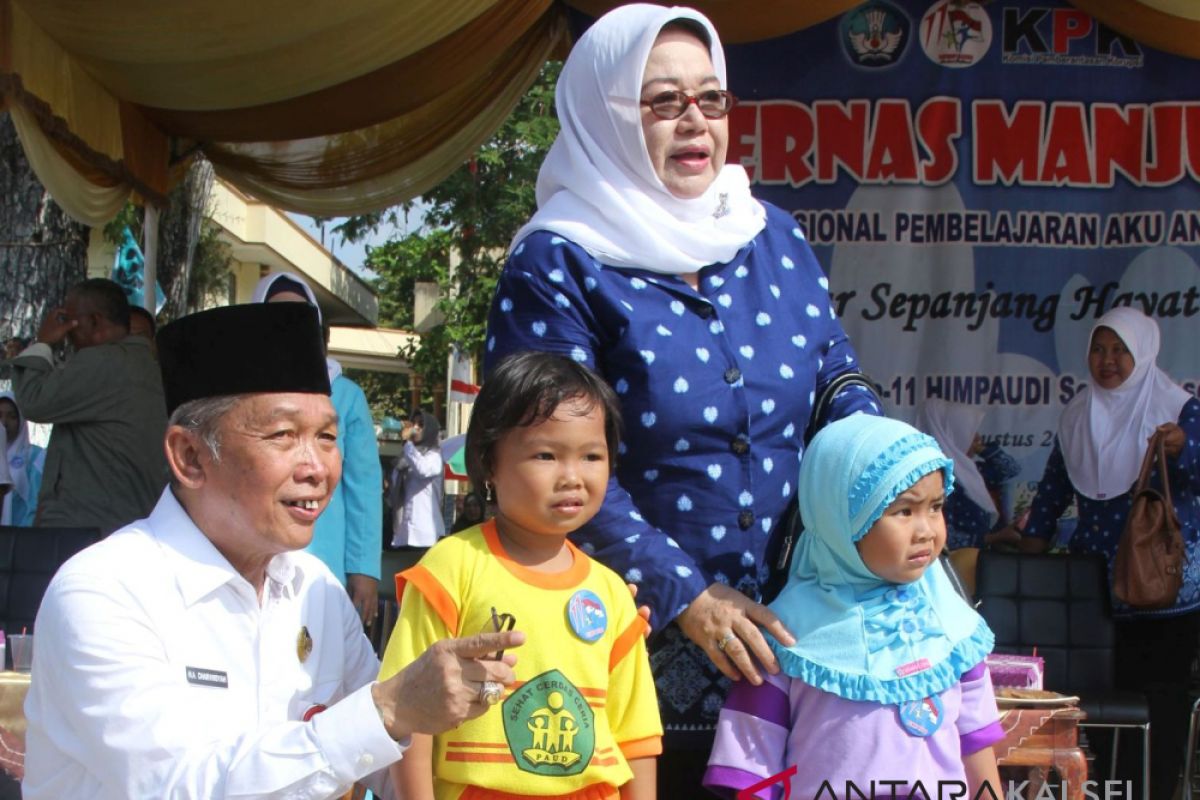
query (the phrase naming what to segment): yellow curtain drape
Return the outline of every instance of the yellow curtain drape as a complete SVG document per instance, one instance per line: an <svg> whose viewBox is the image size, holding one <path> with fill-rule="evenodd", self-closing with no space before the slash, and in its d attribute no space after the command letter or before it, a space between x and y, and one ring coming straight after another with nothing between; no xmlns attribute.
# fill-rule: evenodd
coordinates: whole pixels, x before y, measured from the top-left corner
<svg viewBox="0 0 1200 800"><path fill-rule="evenodd" d="M532 82L551 51L566 34L565 22L559 13L547 16L471 82L451 91L414 112L376 126L344 134L298 141L242 144L230 143L212 144L202 148L220 175L252 194L280 208L322 216L339 216L382 208L417 195L433 187L457 167L500 126Z"/></svg>
<svg viewBox="0 0 1200 800"><path fill-rule="evenodd" d="M724 43L740 43L782 36L827 20L863 2L863 0L691 0L677 4L691 6L708 16L717 29ZM594 18L624 3L612 0L564 0L568 5ZM664 1L663 5L673 5Z"/></svg>
<svg viewBox="0 0 1200 800"><path fill-rule="evenodd" d="M124 205L130 193L130 187L124 184L100 185L84 178L55 148L51 142L43 133L36 118L21 105L12 105L9 110L17 134L27 158L38 179L67 215L79 222L94 227L102 225L115 216Z"/></svg>
<svg viewBox="0 0 1200 800"><path fill-rule="evenodd" d="M567 51L564 17L568 7L598 17L624 0L273 0L209 0L199 4L138 0L91 4L72 0L0 0L0 105L21 116L21 137L45 182L75 217L95 219L130 188L153 203L163 203L171 178L188 152L204 151L222 175L244 190L287 209L327 216L370 210L406 199L429 188L455 168L500 125L545 60ZM1195 0L1070 0L1103 23L1150 46L1184 56L1200 58L1200 3ZM693 0L731 44L777 37L831 19L859 3L855 0Z"/></svg>

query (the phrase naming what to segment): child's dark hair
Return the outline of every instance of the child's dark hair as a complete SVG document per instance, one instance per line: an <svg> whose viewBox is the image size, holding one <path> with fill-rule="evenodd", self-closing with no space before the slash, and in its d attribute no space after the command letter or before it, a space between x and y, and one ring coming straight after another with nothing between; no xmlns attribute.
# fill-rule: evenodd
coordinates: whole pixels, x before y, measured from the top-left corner
<svg viewBox="0 0 1200 800"><path fill-rule="evenodd" d="M533 425L548 420L563 401L579 398L586 402L588 412L599 406L605 415L605 435L611 471L615 470L621 423L620 411L615 393L603 379L587 367L563 356L544 352L526 351L509 356L502 360L487 377L475 401L467 433L465 456L467 471L473 486L482 487L492 471L494 447L504 434L515 428Z"/></svg>

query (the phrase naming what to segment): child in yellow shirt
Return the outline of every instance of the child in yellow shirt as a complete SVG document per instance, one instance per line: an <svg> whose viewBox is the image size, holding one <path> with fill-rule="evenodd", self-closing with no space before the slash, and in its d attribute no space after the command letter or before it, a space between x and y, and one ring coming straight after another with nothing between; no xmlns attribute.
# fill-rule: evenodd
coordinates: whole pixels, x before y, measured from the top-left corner
<svg viewBox="0 0 1200 800"><path fill-rule="evenodd" d="M514 800L529 797L552 797L556 800L652 800L655 796L655 758L661 751L661 726L644 639L646 625L622 579L571 544L566 536L589 521L601 506L615 462L620 426L618 404L610 387L587 368L562 356L526 351L503 360L486 381L476 401L467 436L466 462L472 481L496 498L496 518L438 542L414 567L396 576L401 614L384 656L381 680L398 672L438 639L517 625L528 635L516 668L518 680L504 697L499 685L481 685L479 700L499 707L439 737L417 736L401 761L391 768L406 800Z"/></svg>

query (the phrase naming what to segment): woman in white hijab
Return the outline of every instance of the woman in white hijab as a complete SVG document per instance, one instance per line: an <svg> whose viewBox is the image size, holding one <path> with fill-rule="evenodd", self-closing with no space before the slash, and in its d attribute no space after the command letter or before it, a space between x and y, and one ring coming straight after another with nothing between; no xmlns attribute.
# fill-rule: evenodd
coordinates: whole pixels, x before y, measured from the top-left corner
<svg viewBox="0 0 1200 800"><path fill-rule="evenodd" d="M1157 431L1165 432L1172 501L1183 530L1187 560L1182 588L1173 606L1155 610L1133 609L1113 599L1117 619L1118 687L1146 691L1150 703L1152 739L1152 797L1170 797L1181 763L1187 720L1187 689L1200 623L1200 554L1196 551L1200 535L1200 404L1156 365L1160 339L1157 323L1134 309L1118 306L1101 317L1093 328L1087 360L1092 383L1073 398L1062 414L1057 438L1022 532L1025 549L1044 550L1060 516L1073 499L1078 504L1078 523L1068 545L1072 551L1102 553L1112 564L1131 504L1130 490L1136 481L1149 439ZM1160 487L1157 474L1151 478Z"/></svg>
<svg viewBox="0 0 1200 800"><path fill-rule="evenodd" d="M616 471L600 513L571 538L640 589L637 602L649 605L658 635L651 645L669 757L695 753L694 765L661 764L661 797L696 797L728 679L762 680L761 670L779 670L762 630L787 643L792 637L758 599L771 568L766 549L794 495L799 457L815 397L840 373L857 369L856 356L830 304L829 283L791 215L752 196L745 169L726 162L733 96L728 90L724 54L717 31L705 16L690 8L635 4L619 7L596 21L575 44L558 81L556 103L561 130L538 175L538 213L516 234L489 313L485 373L506 355L528 349L564 354L598 371L616 389L627 424ZM858 388L839 393L829 417L880 412Z"/></svg>
<svg viewBox="0 0 1200 800"><path fill-rule="evenodd" d="M45 459L45 450L30 441L28 422L21 415L12 391L2 391L0 395L0 422L6 442L6 457L0 465L0 484L11 482L11 488L4 497L0 521L2 525L33 526Z"/></svg>
<svg viewBox="0 0 1200 800"><path fill-rule="evenodd" d="M985 444L978 431L986 415L986 407L956 403L933 397L924 401L918 413L916 427L934 438L942 451L954 461L955 491L948 496L943 510L947 526L947 548L980 547L1004 541L1013 541L1014 535L1003 528L995 530L1006 521L997 500L1003 484L1021 471L1018 463L996 444Z"/></svg>

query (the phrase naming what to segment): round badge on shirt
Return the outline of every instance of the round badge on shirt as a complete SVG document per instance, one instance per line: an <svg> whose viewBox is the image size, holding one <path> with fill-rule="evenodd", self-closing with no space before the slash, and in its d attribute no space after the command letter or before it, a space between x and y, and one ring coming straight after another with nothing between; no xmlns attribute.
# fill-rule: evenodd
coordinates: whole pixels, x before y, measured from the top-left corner
<svg viewBox="0 0 1200 800"><path fill-rule="evenodd" d="M921 737L928 737L938 730L942 721L943 711L943 705L940 697L934 695L923 699L904 703L898 707L899 718L902 726L911 735Z"/></svg>
<svg viewBox="0 0 1200 800"><path fill-rule="evenodd" d="M572 595L566 606L566 614L573 633L582 640L589 643L599 640L604 634L607 628L607 613L603 603L597 595L589 590L581 589Z"/></svg>

